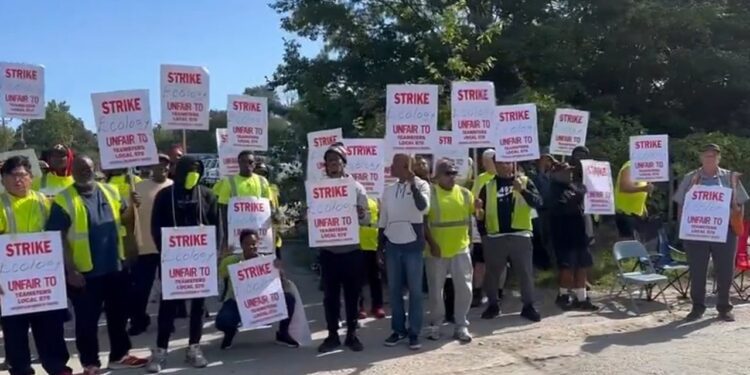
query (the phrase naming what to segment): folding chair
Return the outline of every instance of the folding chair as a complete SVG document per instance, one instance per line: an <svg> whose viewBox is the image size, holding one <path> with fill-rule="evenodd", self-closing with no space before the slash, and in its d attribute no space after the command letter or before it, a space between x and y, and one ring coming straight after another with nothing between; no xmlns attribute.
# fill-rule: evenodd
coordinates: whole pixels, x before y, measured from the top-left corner
<svg viewBox="0 0 750 375"><path fill-rule="evenodd" d="M656 273L649 255L644 245L637 241L621 241L614 244L613 251L613 256L618 268L618 275L617 280L621 287L619 292L613 297L618 297L624 289L628 292L628 296L636 314L640 315L640 311L636 305L631 286L637 286L640 291L649 287L657 286L665 304L668 310L672 311L663 292L665 288L660 285L669 282L667 276ZM625 272L623 268L623 261L633 260L640 263L641 267L637 270L629 272ZM613 285L610 291L610 297L614 291L615 285Z"/></svg>
<svg viewBox="0 0 750 375"><path fill-rule="evenodd" d="M651 260L655 265L655 271L668 277L668 283L663 290L674 289L679 293L682 298L687 298L690 287L690 282L689 278L684 284L682 279L689 274L689 266L686 260L675 260L673 255L682 259L686 259L685 253L670 245L668 236L665 228L659 228L657 244L658 253L651 256ZM647 293L649 300L656 299L660 296L661 292L651 298L653 287L647 288Z"/></svg>

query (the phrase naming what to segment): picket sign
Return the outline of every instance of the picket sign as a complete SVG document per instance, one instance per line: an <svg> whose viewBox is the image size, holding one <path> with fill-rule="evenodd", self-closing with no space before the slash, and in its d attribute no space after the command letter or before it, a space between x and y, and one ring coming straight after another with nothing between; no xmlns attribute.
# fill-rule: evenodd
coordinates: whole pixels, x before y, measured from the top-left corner
<svg viewBox="0 0 750 375"><path fill-rule="evenodd" d="M274 257L261 256L230 265L228 269L235 297L240 314L243 329L252 329L282 320L288 317L286 302L278 269L274 265Z"/></svg>
<svg viewBox="0 0 750 375"><path fill-rule="evenodd" d="M497 160L508 162L519 162L540 159L540 153L536 104L525 104L497 106L495 114L496 131L494 139L496 140L493 145L496 149Z"/></svg>
<svg viewBox="0 0 750 375"><path fill-rule="evenodd" d="M216 230L216 226L192 226L188 227L161 227L162 237L161 266L162 296L164 300L172 300L202 298L218 295L218 276Z"/></svg>
<svg viewBox="0 0 750 375"><path fill-rule="evenodd" d="M37 119L44 119L46 115L45 86L45 68L41 65L9 63L7 62L0 62L0 110L3 116L8 117L28 120Z"/></svg>
<svg viewBox="0 0 750 375"><path fill-rule="evenodd" d="M266 198L250 197L232 197L229 202L228 209L228 219L229 247L236 249L237 252L241 252L240 235L243 229L254 229L258 231L260 236L258 246L258 253L264 255L275 255L275 250L274 233L272 225L272 212L270 200Z"/></svg>
<svg viewBox="0 0 750 375"><path fill-rule="evenodd" d="M228 129L228 142L232 147L256 151L264 151L268 150L268 110L267 106L268 100L266 97L256 97L241 95L228 95L227 113Z"/></svg>
<svg viewBox="0 0 750 375"><path fill-rule="evenodd" d="M382 195L385 185L384 165L385 161L384 140L379 139L354 138L356 139L345 139L343 142L347 150L347 160L346 171L353 179L363 185L367 192L367 195L373 198L377 198Z"/></svg>
<svg viewBox="0 0 750 375"><path fill-rule="evenodd" d="M216 128L216 137L219 162L219 173L220 177L227 177L238 174L239 172L238 156L241 149L236 148L231 146L228 141L228 133L226 128Z"/></svg>
<svg viewBox="0 0 750 375"><path fill-rule="evenodd" d="M669 139L668 135L646 135L644 136L630 136L630 143L631 179L638 182L660 182L669 181L669 156L668 143Z"/></svg>
<svg viewBox="0 0 750 375"><path fill-rule="evenodd" d="M586 160L581 161L583 172L583 181L587 191L584 200L584 212L587 214L613 215L615 212L613 186L610 164L604 161Z"/></svg>
<svg viewBox="0 0 750 375"><path fill-rule="evenodd" d="M324 159L325 151L333 144L337 142L342 142L343 138L341 128L331 129L307 133L308 147L308 154L306 170L306 181L317 181L325 178L325 164Z"/></svg>
<svg viewBox="0 0 750 375"><path fill-rule="evenodd" d="M357 209L357 191L352 179L328 179L314 182L306 180L306 184L308 212L308 229L309 244L310 248L359 244L359 225Z"/></svg>
<svg viewBox="0 0 750 375"><path fill-rule="evenodd" d="M387 85L386 120L386 129L385 142L390 145L395 152L406 153L429 153L437 145L438 86L434 85Z"/></svg>
<svg viewBox="0 0 750 375"><path fill-rule="evenodd" d="M445 158L450 159L454 164L458 171L457 181L464 182L469 178L472 168L471 159L469 155L469 148L466 146L457 145L454 137L454 133L450 131L438 131L439 136L438 145L434 153L432 170L434 171L439 160Z"/></svg>
<svg viewBox="0 0 750 375"><path fill-rule="evenodd" d="M209 130L209 114L210 110L209 91L209 74L206 67L162 64L160 68L161 108L161 126L167 130Z"/></svg>
<svg viewBox="0 0 750 375"><path fill-rule="evenodd" d="M158 159L151 119L149 96L148 90L128 90L91 94L94 111L94 116L98 131L97 138L100 154L102 169L120 169L154 165L158 163Z"/></svg>
<svg viewBox="0 0 750 375"><path fill-rule="evenodd" d="M67 298L63 248L59 231L33 233L0 235L0 246L3 250L0 254L0 285L4 292L0 299L0 309L3 317L49 311L67 309Z"/></svg>
<svg viewBox="0 0 750 375"><path fill-rule="evenodd" d="M576 147L585 145L586 141L589 118L589 112L572 109L556 109L551 137L550 146L550 153L556 155L570 156Z"/></svg>
<svg viewBox="0 0 750 375"><path fill-rule="evenodd" d="M451 93L451 119L453 140L455 145L469 147L493 147L495 108L496 102L494 86L493 82L453 82Z"/></svg>
<svg viewBox="0 0 750 375"><path fill-rule="evenodd" d="M699 185L693 185L685 196L680 223L679 238L683 240L702 241L707 242L726 243L729 230L730 214L730 206L732 199L732 189L728 187Z"/></svg>

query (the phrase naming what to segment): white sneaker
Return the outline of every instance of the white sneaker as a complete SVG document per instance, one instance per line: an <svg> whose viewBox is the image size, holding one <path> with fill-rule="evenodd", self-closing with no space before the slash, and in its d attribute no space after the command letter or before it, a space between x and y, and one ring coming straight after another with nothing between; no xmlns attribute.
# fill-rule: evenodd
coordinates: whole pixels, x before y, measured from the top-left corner
<svg viewBox="0 0 750 375"><path fill-rule="evenodd" d="M432 326L427 327L427 337L428 339L436 341L440 339L440 327L435 325L430 325Z"/></svg>
<svg viewBox="0 0 750 375"><path fill-rule="evenodd" d="M469 343L472 341L472 337L470 333L469 332L467 327L461 327L457 328L454 334L454 338L458 340L463 343Z"/></svg>
<svg viewBox="0 0 750 375"><path fill-rule="evenodd" d="M162 369L166 367L167 355L167 351L164 349L157 348L151 350L151 356L148 364L147 365L146 369L148 373L158 373L162 371Z"/></svg>
<svg viewBox="0 0 750 375"><path fill-rule="evenodd" d="M205 368L208 364L208 362L205 358L202 352L201 348L199 344L195 344L189 346L186 357L186 362L190 365L195 368Z"/></svg>

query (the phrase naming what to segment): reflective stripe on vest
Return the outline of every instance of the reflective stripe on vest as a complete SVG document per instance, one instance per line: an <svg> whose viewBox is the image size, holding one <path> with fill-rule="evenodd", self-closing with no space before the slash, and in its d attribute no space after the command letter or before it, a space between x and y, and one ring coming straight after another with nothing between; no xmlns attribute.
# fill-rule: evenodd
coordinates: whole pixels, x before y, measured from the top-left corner
<svg viewBox="0 0 750 375"><path fill-rule="evenodd" d="M430 227L436 228L457 227L471 225L471 218L467 215L466 220L449 221L441 222L441 209L438 203L437 190L436 185L430 185L431 193L431 200L430 207L435 218L429 222ZM458 187L461 191L464 201L464 203L471 200L470 194L468 190L462 187Z"/></svg>
<svg viewBox="0 0 750 375"><path fill-rule="evenodd" d="M488 234L495 234L500 232L500 226L497 209L497 180L493 178L485 187L485 223ZM532 227L531 208L520 193L513 191L514 205L511 220L511 228L517 230L524 230L531 231ZM521 180L522 186L525 187L528 182L528 177L522 175Z"/></svg>
<svg viewBox="0 0 750 375"><path fill-rule="evenodd" d="M18 229L15 214L12 207L12 203L8 193L0 194L0 201L2 202L3 206L6 216L6 233L18 233ZM33 191L29 192L34 195L38 204L38 207L40 211L43 222L47 222L47 212L46 207L44 201L47 198Z"/></svg>

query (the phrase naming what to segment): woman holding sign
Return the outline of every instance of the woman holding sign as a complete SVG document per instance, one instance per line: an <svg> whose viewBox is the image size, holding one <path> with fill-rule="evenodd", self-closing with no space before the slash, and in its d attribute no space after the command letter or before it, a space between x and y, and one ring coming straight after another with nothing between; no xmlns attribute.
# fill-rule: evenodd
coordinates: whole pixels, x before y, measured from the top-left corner
<svg viewBox="0 0 750 375"><path fill-rule="evenodd" d="M748 194L739 179L739 174L719 167L721 156L721 148L714 143L704 146L700 155L701 168L686 174L673 198L679 204L680 230L680 238L684 240L684 244L690 269L692 310L685 319L691 322L700 319L706 311L705 300L707 273L709 257L713 258L713 264L717 286L717 303L718 319L729 322L735 320L729 298L729 294L734 275L734 264L737 245L737 237L741 232L741 228L735 229L734 223L728 226L730 219L742 218L745 204L748 200ZM721 232L713 236L711 232L717 230Z"/></svg>
<svg viewBox="0 0 750 375"><path fill-rule="evenodd" d="M151 223L151 234L160 252L164 251L162 247L162 228L202 226L215 226L216 232L216 239L220 239L223 232L216 196L210 189L201 187L198 183L204 171L203 163L190 156L184 156L177 162L172 185L160 190L154 199ZM152 351L152 357L147 369L152 373L157 373L166 365L167 349L178 307L184 301L179 299L171 300L162 299L159 307L158 318L157 348ZM202 334L205 299L201 298L191 299L191 306L189 328L189 347L187 353L186 361L194 367L199 368L205 367L208 363L204 357L200 345Z"/></svg>
<svg viewBox="0 0 750 375"><path fill-rule="evenodd" d="M64 338L64 322L66 310L58 310L29 313L2 317L1 321L7 361L11 375L20 375L33 374L29 349L28 332L31 328L43 368L47 373L52 375L71 374L72 370L66 365L70 358ZM0 212L0 233L5 234L43 232L46 219L49 213L49 202L44 195L31 190L31 164L25 157L15 156L5 161L0 170L3 185L6 191L0 195L0 201L4 207ZM4 294L3 288L0 284L0 295Z"/></svg>

